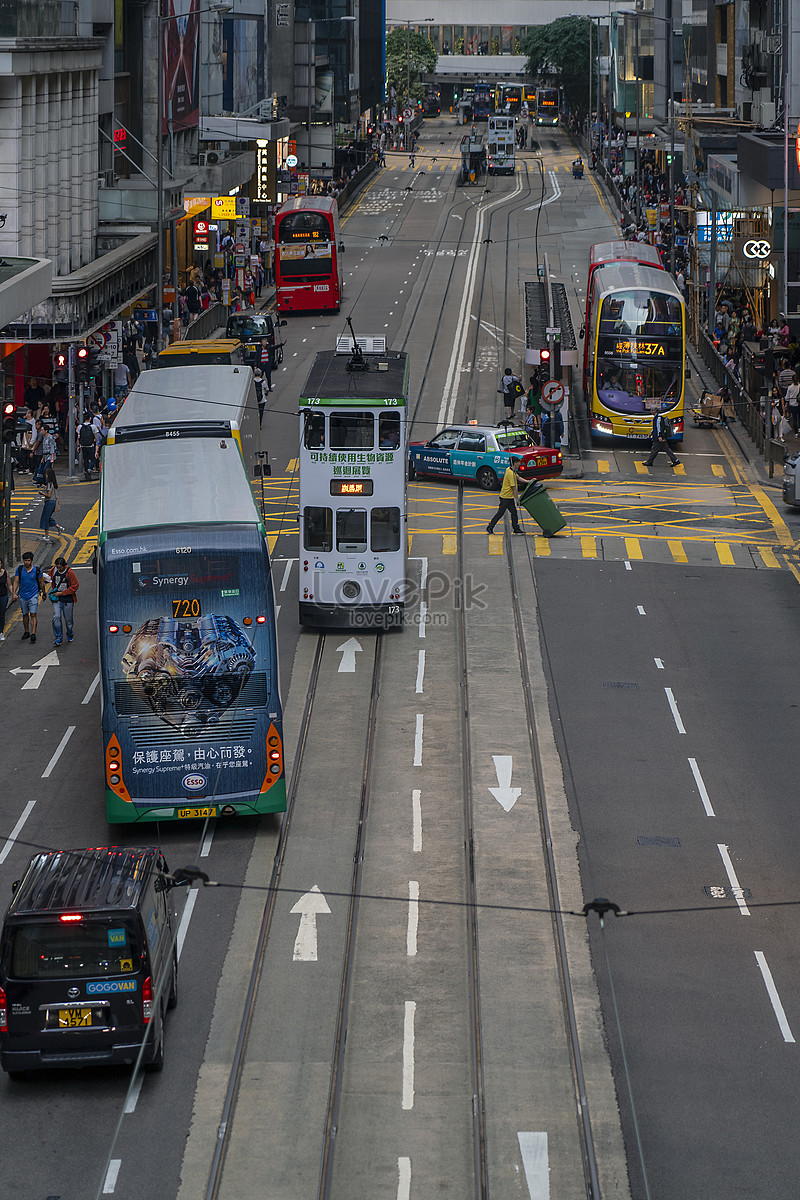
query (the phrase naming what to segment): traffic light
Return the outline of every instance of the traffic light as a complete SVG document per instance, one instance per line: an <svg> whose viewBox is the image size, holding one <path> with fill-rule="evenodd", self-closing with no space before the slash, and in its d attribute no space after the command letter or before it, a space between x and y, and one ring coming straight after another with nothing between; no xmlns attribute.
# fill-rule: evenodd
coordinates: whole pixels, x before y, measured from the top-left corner
<svg viewBox="0 0 800 1200"><path fill-rule="evenodd" d="M371 122L367 126L367 136L371 138L374 134L374 127Z"/></svg>
<svg viewBox="0 0 800 1200"><path fill-rule="evenodd" d="M562 380L561 350L560 335L554 337L552 357L552 366L551 377L556 380Z"/></svg>
<svg viewBox="0 0 800 1200"><path fill-rule="evenodd" d="M752 366L754 371L759 374L766 377L771 377L773 370L773 352L771 348L763 348L753 354L752 359Z"/></svg>
<svg viewBox="0 0 800 1200"><path fill-rule="evenodd" d="M56 356L54 374L55 382L64 383L68 381L68 358L67 354L63 352L59 352Z"/></svg>
<svg viewBox="0 0 800 1200"><path fill-rule="evenodd" d="M17 416L16 415L16 406L13 401L3 403L2 441L4 445L10 444L14 442L16 435Z"/></svg>
<svg viewBox="0 0 800 1200"><path fill-rule="evenodd" d="M99 358L100 352L99 348L95 346L90 346L88 356L88 378L90 382L95 379L100 375L102 368Z"/></svg>
<svg viewBox="0 0 800 1200"><path fill-rule="evenodd" d="M403 113L398 113L398 115L397 120L399 125L403 125L404 117Z"/></svg>
<svg viewBox="0 0 800 1200"><path fill-rule="evenodd" d="M89 349L85 346L81 346L77 348L76 357L76 375L78 383L87 383L89 380Z"/></svg>
<svg viewBox="0 0 800 1200"><path fill-rule="evenodd" d="M540 350L540 379L549 379L551 376L550 370L551 366L551 352L548 346Z"/></svg>

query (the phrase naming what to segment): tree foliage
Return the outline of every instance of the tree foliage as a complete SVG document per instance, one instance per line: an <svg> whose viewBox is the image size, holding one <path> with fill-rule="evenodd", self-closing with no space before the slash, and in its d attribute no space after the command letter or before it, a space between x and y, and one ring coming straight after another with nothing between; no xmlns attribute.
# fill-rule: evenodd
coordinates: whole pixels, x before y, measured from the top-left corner
<svg viewBox="0 0 800 1200"><path fill-rule="evenodd" d="M424 99L424 87L419 81L419 76L424 73L432 73L435 69L438 56L432 43L427 37L403 27L397 27L388 34L386 41L387 82L389 88L395 87L398 98L406 98L407 86L410 75L411 95L414 99L420 100Z"/></svg>
<svg viewBox="0 0 800 1200"><path fill-rule="evenodd" d="M552 79L554 84L562 88L565 102L570 111L577 114L586 114L589 104L589 41L591 21L582 17L561 17L546 26L539 26L528 33L521 46L528 59L527 70L531 77L547 82ZM592 95L596 86L596 30L592 42Z"/></svg>

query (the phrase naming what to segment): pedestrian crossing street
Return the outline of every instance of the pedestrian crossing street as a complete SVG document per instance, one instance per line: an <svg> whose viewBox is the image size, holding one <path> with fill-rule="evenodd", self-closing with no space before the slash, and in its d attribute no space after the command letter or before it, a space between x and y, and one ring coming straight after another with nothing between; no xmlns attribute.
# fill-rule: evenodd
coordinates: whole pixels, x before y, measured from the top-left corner
<svg viewBox="0 0 800 1200"><path fill-rule="evenodd" d="M631 478L629 461L612 458L586 459L584 478L547 480L548 492L568 523L555 538L547 539L526 512L521 513L527 552L538 558L666 563L688 566L719 566L772 570L789 569L800 578L800 549L772 498L761 487L745 483L729 463L691 462L692 476L657 466ZM455 555L458 548L457 508L458 486L417 480L408 485L408 545L411 553ZM255 481L257 492L263 487L266 535L272 551L280 538L298 536L299 498L297 459L291 459L284 474ZM485 529L498 504L497 494L468 485L464 487L463 537L485 539L488 556L504 556L508 543L500 528L491 536ZM96 544L99 502L93 502L77 529L62 535L63 551L75 566L90 563ZM23 533L39 535L34 514L40 499L32 484L21 484L13 494L12 515L19 516Z"/></svg>

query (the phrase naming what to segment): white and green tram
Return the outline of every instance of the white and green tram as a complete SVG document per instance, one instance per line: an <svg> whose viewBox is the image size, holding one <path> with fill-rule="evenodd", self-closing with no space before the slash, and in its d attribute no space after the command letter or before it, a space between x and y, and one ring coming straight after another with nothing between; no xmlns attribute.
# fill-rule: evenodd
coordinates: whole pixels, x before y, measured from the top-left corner
<svg viewBox="0 0 800 1200"><path fill-rule="evenodd" d="M300 507L299 616L302 626L388 629L403 625L406 584L407 544L407 439L408 355L384 350L384 339L358 339L358 348L354 353L352 337L338 338L337 350L317 353L300 399L299 503Z"/></svg>

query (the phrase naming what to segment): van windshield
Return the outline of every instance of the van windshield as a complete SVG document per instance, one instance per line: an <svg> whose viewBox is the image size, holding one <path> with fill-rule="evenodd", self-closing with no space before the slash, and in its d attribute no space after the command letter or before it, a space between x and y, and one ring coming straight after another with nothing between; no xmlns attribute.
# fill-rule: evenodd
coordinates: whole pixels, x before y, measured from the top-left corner
<svg viewBox="0 0 800 1200"><path fill-rule="evenodd" d="M136 933L123 921L83 919L70 924L57 919L43 923L26 923L13 930L8 961L10 977L18 979L64 979L82 977L132 974L138 968L141 949Z"/></svg>

